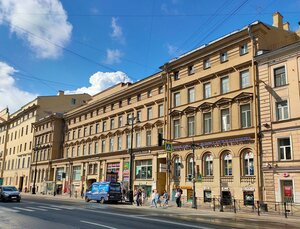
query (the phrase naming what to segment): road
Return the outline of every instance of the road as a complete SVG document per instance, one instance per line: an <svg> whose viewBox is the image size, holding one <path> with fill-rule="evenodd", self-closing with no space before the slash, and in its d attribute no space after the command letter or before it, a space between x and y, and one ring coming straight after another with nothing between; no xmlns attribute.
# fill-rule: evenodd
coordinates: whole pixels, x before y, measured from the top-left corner
<svg viewBox="0 0 300 229"><path fill-rule="evenodd" d="M102 205L97 203L86 203L83 201L72 201L57 199L49 199L38 196L23 196L21 203L11 202L0 203L0 228L7 229L66 229L83 228L91 229L95 228L99 229L103 228L114 229L131 229L136 228L149 229L158 228L156 229L165 228L179 229L186 228L210 229L229 228L262 228L285 228L285 225L278 225L254 222L245 222L228 220L228 222L210 218L209 213L202 214L186 212L184 208L180 211L177 209L161 209L139 208L134 206L122 205L114 205L106 204Z"/></svg>

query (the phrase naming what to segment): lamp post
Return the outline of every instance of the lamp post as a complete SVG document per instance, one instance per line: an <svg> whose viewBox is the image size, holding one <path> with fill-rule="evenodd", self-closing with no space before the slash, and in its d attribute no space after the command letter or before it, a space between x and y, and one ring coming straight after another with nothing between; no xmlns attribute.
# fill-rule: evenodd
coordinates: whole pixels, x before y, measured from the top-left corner
<svg viewBox="0 0 300 229"><path fill-rule="evenodd" d="M193 179L192 177L193 187L193 192L192 207L193 208L197 209L196 191L195 185L196 181L195 174L195 148L194 139L192 144L193 156L193 164L192 175Z"/></svg>
<svg viewBox="0 0 300 229"><path fill-rule="evenodd" d="M40 144L37 144L34 149L35 155L35 168L34 179L33 183L32 194L36 194L36 184L37 168L38 152L38 145Z"/></svg>
<svg viewBox="0 0 300 229"><path fill-rule="evenodd" d="M70 199L72 196L72 162L70 158L69 160L69 193Z"/></svg>

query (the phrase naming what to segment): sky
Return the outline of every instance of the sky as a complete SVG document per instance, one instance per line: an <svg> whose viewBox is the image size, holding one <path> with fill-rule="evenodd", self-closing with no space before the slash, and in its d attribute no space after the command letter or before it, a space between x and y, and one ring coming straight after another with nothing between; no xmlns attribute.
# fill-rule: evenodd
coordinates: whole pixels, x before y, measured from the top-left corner
<svg viewBox="0 0 300 229"><path fill-rule="evenodd" d="M208 1L190 0L88 0L0 0L0 110L8 107L11 113L17 110L38 96L57 95L58 91L62 89L66 93L88 93L93 95L109 87L121 82L136 82L159 71L159 67L173 58L258 20L272 25L272 13L279 11L284 17L284 21L290 22L291 30L298 30L300 18L300 0L212 0Z"/></svg>

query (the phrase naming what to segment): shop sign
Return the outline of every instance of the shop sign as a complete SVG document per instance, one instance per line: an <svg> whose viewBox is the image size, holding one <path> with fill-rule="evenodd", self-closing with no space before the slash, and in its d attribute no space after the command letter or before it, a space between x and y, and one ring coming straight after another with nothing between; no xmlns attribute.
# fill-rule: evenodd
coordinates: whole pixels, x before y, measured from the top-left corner
<svg viewBox="0 0 300 229"><path fill-rule="evenodd" d="M192 189L192 186L179 186L179 188L184 189Z"/></svg>
<svg viewBox="0 0 300 229"><path fill-rule="evenodd" d="M244 187L243 186L242 191L255 191L255 188L253 187Z"/></svg>
<svg viewBox="0 0 300 229"><path fill-rule="evenodd" d="M222 191L229 191L230 190L229 187L222 187Z"/></svg>
<svg viewBox="0 0 300 229"><path fill-rule="evenodd" d="M285 173L284 172L283 177L289 177L289 173Z"/></svg>

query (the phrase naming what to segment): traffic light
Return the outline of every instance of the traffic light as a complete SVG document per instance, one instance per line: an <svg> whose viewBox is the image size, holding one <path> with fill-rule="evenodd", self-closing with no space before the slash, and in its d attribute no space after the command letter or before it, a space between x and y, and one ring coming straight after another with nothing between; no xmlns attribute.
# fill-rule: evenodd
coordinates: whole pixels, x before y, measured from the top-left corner
<svg viewBox="0 0 300 229"><path fill-rule="evenodd" d="M158 133L158 146L162 146L163 144L163 137L162 133Z"/></svg>

